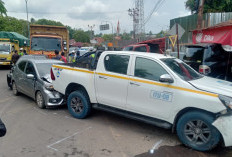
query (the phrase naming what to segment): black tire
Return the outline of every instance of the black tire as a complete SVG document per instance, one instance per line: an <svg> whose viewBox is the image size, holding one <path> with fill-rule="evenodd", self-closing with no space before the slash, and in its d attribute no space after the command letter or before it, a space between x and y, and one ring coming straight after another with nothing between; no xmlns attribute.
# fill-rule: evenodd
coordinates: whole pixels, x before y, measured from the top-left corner
<svg viewBox="0 0 232 157"><path fill-rule="evenodd" d="M68 109L71 115L76 118L80 119L84 119L85 118L90 114L91 110L91 106L88 96L85 92L81 91L75 91L71 93L68 97L67 106L68 104Z"/></svg>
<svg viewBox="0 0 232 157"><path fill-rule="evenodd" d="M7 81L8 87L12 90L13 89L12 86L11 79L10 76L9 78L7 74Z"/></svg>
<svg viewBox="0 0 232 157"><path fill-rule="evenodd" d="M190 112L186 113L182 116L180 118L177 123L177 134L181 142L187 146L199 151L207 151L212 149L217 146L218 143L220 142L221 136L219 132L212 124L215 119L214 117L209 114L203 112L199 112L195 111L196 112Z"/></svg>
<svg viewBox="0 0 232 157"><path fill-rule="evenodd" d="M14 94L16 96L20 95L19 94L18 89L17 91L17 87L14 81L12 84L13 95Z"/></svg>
<svg viewBox="0 0 232 157"><path fill-rule="evenodd" d="M47 106L45 106L45 101L43 96L41 92L39 91L37 91L36 94L36 98L35 99L36 103L39 108L43 109Z"/></svg>

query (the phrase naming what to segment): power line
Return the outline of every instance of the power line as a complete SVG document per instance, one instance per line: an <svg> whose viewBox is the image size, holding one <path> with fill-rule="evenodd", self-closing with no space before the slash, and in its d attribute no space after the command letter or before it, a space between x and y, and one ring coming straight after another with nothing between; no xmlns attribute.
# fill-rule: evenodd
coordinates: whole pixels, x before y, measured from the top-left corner
<svg viewBox="0 0 232 157"><path fill-rule="evenodd" d="M149 21L154 12L156 12L162 5L163 3L164 5L165 0L159 0L155 5L151 12L147 17L145 20L144 25Z"/></svg>
<svg viewBox="0 0 232 157"><path fill-rule="evenodd" d="M127 10L121 10L123 11L118 11L104 12L84 12L79 14L84 14L82 13L87 14L112 14L116 13L114 14L118 13L127 12ZM30 11L27 13L34 14L73 14L73 12L30 12ZM25 13L27 12L21 11L8 11L6 12L13 13Z"/></svg>

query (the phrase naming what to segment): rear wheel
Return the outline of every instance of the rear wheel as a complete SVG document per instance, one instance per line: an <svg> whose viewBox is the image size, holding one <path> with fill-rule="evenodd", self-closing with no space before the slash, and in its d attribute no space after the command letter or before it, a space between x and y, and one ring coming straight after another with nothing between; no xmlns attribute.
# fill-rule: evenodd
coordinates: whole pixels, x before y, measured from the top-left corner
<svg viewBox="0 0 232 157"><path fill-rule="evenodd" d="M17 87L14 81L12 84L13 94L17 96L19 95L19 93L17 89Z"/></svg>
<svg viewBox="0 0 232 157"><path fill-rule="evenodd" d="M69 95L67 105L68 105L68 109L72 116L79 119L83 119L87 117L89 114L91 110L91 106L88 96L85 92L79 91L75 91L73 92Z"/></svg>
<svg viewBox="0 0 232 157"><path fill-rule="evenodd" d="M36 103L39 108L44 109L45 107L45 103L42 93L39 91L37 91L36 96Z"/></svg>
<svg viewBox="0 0 232 157"><path fill-rule="evenodd" d="M200 151L207 151L213 149L219 142L221 137L219 132L212 124L214 120L214 117L209 114L200 112L190 112L185 114L178 120L177 125L177 133L180 140L183 143L187 146Z"/></svg>

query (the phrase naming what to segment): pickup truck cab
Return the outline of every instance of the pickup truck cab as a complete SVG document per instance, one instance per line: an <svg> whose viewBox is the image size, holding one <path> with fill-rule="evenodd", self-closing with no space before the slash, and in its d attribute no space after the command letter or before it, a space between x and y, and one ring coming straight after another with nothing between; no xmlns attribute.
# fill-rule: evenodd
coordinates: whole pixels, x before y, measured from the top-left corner
<svg viewBox="0 0 232 157"><path fill-rule="evenodd" d="M85 66L80 63L79 64L53 65L51 72L51 76L55 90L65 95L67 99L68 111L75 117L80 119L85 118L90 114L92 108L100 109L145 122L164 128L176 131L181 142L194 149L202 151L206 151L214 148L222 140L225 146L232 146L232 111L232 84L228 82L207 77L200 74L182 61L173 57L157 54L150 53L128 52L129 51L115 52L106 51L96 55L91 65Z"/></svg>

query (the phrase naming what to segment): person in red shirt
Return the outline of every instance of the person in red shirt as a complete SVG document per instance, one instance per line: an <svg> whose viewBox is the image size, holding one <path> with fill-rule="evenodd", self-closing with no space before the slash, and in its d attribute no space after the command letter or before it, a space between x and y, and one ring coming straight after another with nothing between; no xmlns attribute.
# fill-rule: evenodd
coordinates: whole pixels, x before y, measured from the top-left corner
<svg viewBox="0 0 232 157"><path fill-rule="evenodd" d="M65 53L63 51L61 54L61 59L60 60L66 63L67 63L67 60L65 56L64 57Z"/></svg>

